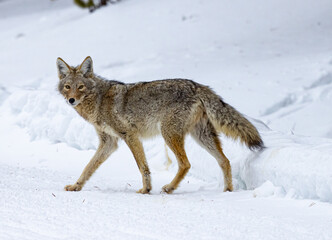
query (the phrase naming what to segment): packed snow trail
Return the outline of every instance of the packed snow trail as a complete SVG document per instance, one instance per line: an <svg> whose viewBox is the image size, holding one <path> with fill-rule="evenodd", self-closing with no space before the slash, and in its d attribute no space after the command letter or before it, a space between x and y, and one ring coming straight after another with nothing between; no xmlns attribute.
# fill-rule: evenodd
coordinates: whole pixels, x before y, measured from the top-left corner
<svg viewBox="0 0 332 240"><path fill-rule="evenodd" d="M22 168L1 164L0 171L1 176L0 189L1 196L0 203L0 239L4 240L15 239L25 240L48 239L71 239L75 240L94 239L224 239L232 240L239 239L299 239L303 240L308 239L330 239L332 232L332 207L328 204L314 201L271 198L253 198L253 191L245 191L229 193L222 192L220 188L210 186L206 183L187 177L184 185L172 195L160 194L158 188L153 190L150 195L143 195L135 193L140 184L140 179L128 181L126 176L117 181L96 176L81 192L66 192L62 190L63 186L73 179L67 175L58 172L33 168ZM159 183L168 179L164 175L169 173L152 174L152 178ZM201 188L198 190L189 190L193 187Z"/></svg>

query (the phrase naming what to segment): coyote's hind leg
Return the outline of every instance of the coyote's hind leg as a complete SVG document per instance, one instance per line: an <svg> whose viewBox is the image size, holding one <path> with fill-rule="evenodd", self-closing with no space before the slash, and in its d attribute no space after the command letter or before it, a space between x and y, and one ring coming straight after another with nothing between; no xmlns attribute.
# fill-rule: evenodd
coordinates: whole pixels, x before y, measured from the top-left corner
<svg viewBox="0 0 332 240"><path fill-rule="evenodd" d="M216 131L211 122L207 119L203 118L197 123L191 133L192 137L205 149L216 159L223 172L224 178L224 191L233 191L232 179L231 168L229 161L225 155L222 150L221 144Z"/></svg>

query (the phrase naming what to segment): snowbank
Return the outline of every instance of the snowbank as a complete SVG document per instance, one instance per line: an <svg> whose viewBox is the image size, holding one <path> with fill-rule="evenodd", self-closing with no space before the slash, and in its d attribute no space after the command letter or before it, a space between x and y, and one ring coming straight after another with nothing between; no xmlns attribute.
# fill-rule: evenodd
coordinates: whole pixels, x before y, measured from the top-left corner
<svg viewBox="0 0 332 240"><path fill-rule="evenodd" d="M64 99L54 91L35 89L25 90L18 89L9 95L3 105L2 110L8 114L13 115L14 123L27 130L32 140L42 139L46 138L53 143L64 142L73 147L80 149L95 149L98 143L98 139L92 126L84 121L75 111L74 109L67 105Z"/></svg>
<svg viewBox="0 0 332 240"><path fill-rule="evenodd" d="M245 183L248 189L256 188L268 180L272 182L275 186L281 186L287 192L294 191L297 196L301 198L313 198L332 202L332 140L318 139L313 142L312 138L300 137L292 135L287 136L275 131L270 131L262 133L267 148L261 154L253 154L244 159L240 163L240 177Z"/></svg>

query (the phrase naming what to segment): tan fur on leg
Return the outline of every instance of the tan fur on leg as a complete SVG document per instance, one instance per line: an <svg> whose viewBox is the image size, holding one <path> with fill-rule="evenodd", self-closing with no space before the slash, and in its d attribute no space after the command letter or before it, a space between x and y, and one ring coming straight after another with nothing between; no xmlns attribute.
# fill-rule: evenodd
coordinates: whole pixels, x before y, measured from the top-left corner
<svg viewBox="0 0 332 240"><path fill-rule="evenodd" d="M189 170L191 166L186 155L184 148L184 141L183 137L178 136L174 135L175 136L166 137L165 140L167 144L174 153L177 159L178 163L178 171L171 183L166 185L162 188L164 192L168 193L172 193L178 186L179 184L183 179Z"/></svg>
<svg viewBox="0 0 332 240"><path fill-rule="evenodd" d="M131 150L133 154L136 161L138 167L142 175L143 186L144 187L136 192L144 194L149 193L152 188L151 183L150 172L146 159L141 141L136 137L132 136L128 136L126 139L126 142L128 146Z"/></svg>
<svg viewBox="0 0 332 240"><path fill-rule="evenodd" d="M216 159L223 172L224 178L224 191L233 191L232 178L230 162L224 154L222 150L220 141L216 132L210 121L206 118L202 118L195 126L191 134L194 139Z"/></svg>
<svg viewBox="0 0 332 240"><path fill-rule="evenodd" d="M95 154L83 171L80 177L75 184L65 186L65 190L68 191L80 191L86 182L92 175L96 170L117 148L117 143L118 139L110 136L104 133L102 133L98 132L99 138L100 141L99 146Z"/></svg>

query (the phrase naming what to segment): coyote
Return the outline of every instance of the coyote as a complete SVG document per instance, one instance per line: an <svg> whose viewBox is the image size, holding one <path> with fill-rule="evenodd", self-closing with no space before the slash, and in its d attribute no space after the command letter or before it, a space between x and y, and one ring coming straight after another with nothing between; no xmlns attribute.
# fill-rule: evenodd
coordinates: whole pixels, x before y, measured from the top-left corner
<svg viewBox="0 0 332 240"><path fill-rule="evenodd" d="M62 58L57 58L57 67L59 79L58 89L67 101L83 118L94 126L99 138L99 146L95 154L83 171L76 183L65 186L65 191L80 191L86 182L96 170L117 148L118 139L123 139L131 150L142 176L143 188L136 192L145 194L151 191L150 171L146 159L141 140L161 133L167 145L175 154L178 164L178 171L173 180L162 188L164 192L171 193L176 189L191 167L184 148L185 135L189 134L216 159L223 172L224 178L224 191L233 191L230 161L224 155L218 135L218 131L234 139L238 138L252 150L259 150L263 148L263 142L257 130L250 122L231 106L226 103L212 90L208 87L188 79L172 79L126 84L118 81L106 80L94 74L92 58L88 56L78 67L69 66Z"/></svg>

